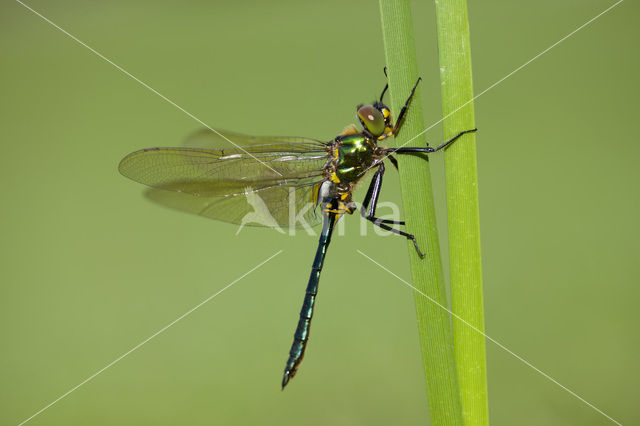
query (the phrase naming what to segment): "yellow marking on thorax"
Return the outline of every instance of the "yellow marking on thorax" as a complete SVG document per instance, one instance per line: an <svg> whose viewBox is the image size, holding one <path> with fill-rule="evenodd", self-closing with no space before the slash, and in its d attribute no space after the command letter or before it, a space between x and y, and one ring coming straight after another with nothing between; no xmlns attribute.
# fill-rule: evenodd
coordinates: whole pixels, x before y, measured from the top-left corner
<svg viewBox="0 0 640 426"><path fill-rule="evenodd" d="M339 156L339 151L338 146L335 146L331 148L330 152L330 156L332 160L337 160Z"/></svg>
<svg viewBox="0 0 640 426"><path fill-rule="evenodd" d="M389 137L393 136L393 129L390 127L385 127L384 133L378 137L379 142L380 141Z"/></svg>

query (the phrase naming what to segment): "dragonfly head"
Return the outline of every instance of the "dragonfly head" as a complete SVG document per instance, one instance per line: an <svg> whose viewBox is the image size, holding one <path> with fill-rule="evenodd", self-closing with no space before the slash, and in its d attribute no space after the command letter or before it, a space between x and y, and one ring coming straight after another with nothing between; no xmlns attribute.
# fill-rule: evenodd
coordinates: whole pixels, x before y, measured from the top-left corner
<svg viewBox="0 0 640 426"><path fill-rule="evenodd" d="M360 105L357 110L357 116L365 132L377 139L383 138L387 136L391 133L393 128L390 109L385 105L380 102L376 102L372 105Z"/></svg>

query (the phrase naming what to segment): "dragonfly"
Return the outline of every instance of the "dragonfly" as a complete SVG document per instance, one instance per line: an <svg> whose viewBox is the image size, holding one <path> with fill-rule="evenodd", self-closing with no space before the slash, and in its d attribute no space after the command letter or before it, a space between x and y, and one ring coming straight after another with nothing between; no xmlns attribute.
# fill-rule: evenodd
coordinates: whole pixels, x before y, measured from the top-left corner
<svg viewBox="0 0 640 426"><path fill-rule="evenodd" d="M323 223L293 341L285 367L281 385L283 389L295 375L305 354L323 266L336 222L345 214L352 214L358 209L353 199L354 187L371 171L373 175L360 208L362 216L376 226L411 240L419 256L423 256L414 235L399 229L405 222L375 217L387 160L397 169L398 163L394 155L411 154L430 154L444 149L465 134L478 129L465 130L437 147L384 147L380 142L399 133L419 82L419 78L413 87L394 124L390 108L382 102L389 85L386 84L378 100L368 105L358 105L356 116L362 128L351 125L330 141L299 137L255 137L232 132L204 129L187 140L187 147L161 147L142 149L124 157L118 167L122 175L152 188L146 193L152 200L174 208L231 223L245 225L247 217L257 211L256 205L267 211L268 220L259 221L260 226L283 227L297 226L296 217L311 225ZM226 139L238 144L233 148L223 148Z"/></svg>

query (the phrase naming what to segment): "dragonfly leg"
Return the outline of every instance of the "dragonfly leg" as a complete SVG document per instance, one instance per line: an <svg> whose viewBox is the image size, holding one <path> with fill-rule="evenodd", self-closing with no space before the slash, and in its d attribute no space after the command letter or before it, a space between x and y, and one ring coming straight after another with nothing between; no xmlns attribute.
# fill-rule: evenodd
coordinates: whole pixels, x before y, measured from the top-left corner
<svg viewBox="0 0 640 426"><path fill-rule="evenodd" d="M412 89L410 94L402 108L399 114L397 119L396 124L393 130L393 135L396 137L403 123L405 116L407 110L415 93L417 87L421 80L420 76Z"/></svg>
<svg viewBox="0 0 640 426"><path fill-rule="evenodd" d="M379 102L381 103L383 102L383 98L389 86L387 82L380 96ZM386 65L383 69L383 71L386 77L388 78L387 72L387 68Z"/></svg>
<svg viewBox="0 0 640 426"><path fill-rule="evenodd" d="M393 153L401 154L422 153L431 153L439 151L447 147L464 135L464 134L476 132L478 128L473 128L475 129L466 130L459 133L451 139L445 142L437 147L410 147L390 148L386 149L386 154Z"/></svg>
<svg viewBox="0 0 640 426"><path fill-rule="evenodd" d="M389 224L400 225L405 225L405 221L397 221L382 219L375 217L375 213L379 196L381 191L382 181L385 169L383 163L379 163L378 168L374 175L362 205L361 212L362 216L377 226L381 228L406 238L412 240L414 246L420 257L424 257L418 245L414 235L402 231L389 226Z"/></svg>
<svg viewBox="0 0 640 426"><path fill-rule="evenodd" d="M390 154L388 154L387 157L395 168L397 170L399 170L399 168L398 164L397 159Z"/></svg>
<svg viewBox="0 0 640 426"><path fill-rule="evenodd" d="M383 98L385 94L388 89L388 83L387 83L384 88L380 96L380 98L379 102L383 103Z"/></svg>
<svg viewBox="0 0 640 426"><path fill-rule="evenodd" d="M375 220L379 223L405 225L405 221L398 221L375 218L375 214L378 200L381 190L383 176L385 171L384 164L380 163L377 170L374 175L364 199L361 211L362 216L369 220Z"/></svg>

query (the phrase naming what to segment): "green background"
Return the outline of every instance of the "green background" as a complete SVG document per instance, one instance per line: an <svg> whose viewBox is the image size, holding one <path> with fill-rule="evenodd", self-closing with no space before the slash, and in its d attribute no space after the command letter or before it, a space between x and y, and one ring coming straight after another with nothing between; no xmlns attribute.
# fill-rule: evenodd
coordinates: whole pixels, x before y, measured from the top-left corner
<svg viewBox="0 0 640 426"><path fill-rule="evenodd" d="M280 249L283 253L29 422L34 425L149 425L203 424L416 425L429 422L411 290L356 252L358 248L405 279L409 277L406 241L392 236L361 235L358 217L345 218L345 236L335 238L327 258L309 351L298 375L283 393L279 386L317 239L300 232L295 238L266 229L246 228L236 236L235 226L161 208L142 199L143 187L118 175L117 163L128 152L144 147L179 145L199 124L14 1L0 5L0 182L0 292L0 424L18 424ZM620 422L640 423L637 400L639 336L638 325L640 226L638 129L638 4L628 0L476 101L487 333ZM354 120L355 105L372 100L384 86L382 42L377 2L325 2L33 1L29 5L211 126L254 134L305 135L329 140ZM481 91L613 3L603 1L473 2L469 5L475 89ZM488 342L490 416L494 425L605 425L611 422L496 346ZM441 118L433 3L413 4L426 126ZM446 244L446 227L443 159L435 154L432 163L442 240ZM391 171L385 181L383 199L400 203L397 176ZM442 141L440 126L426 134L432 145Z"/></svg>

